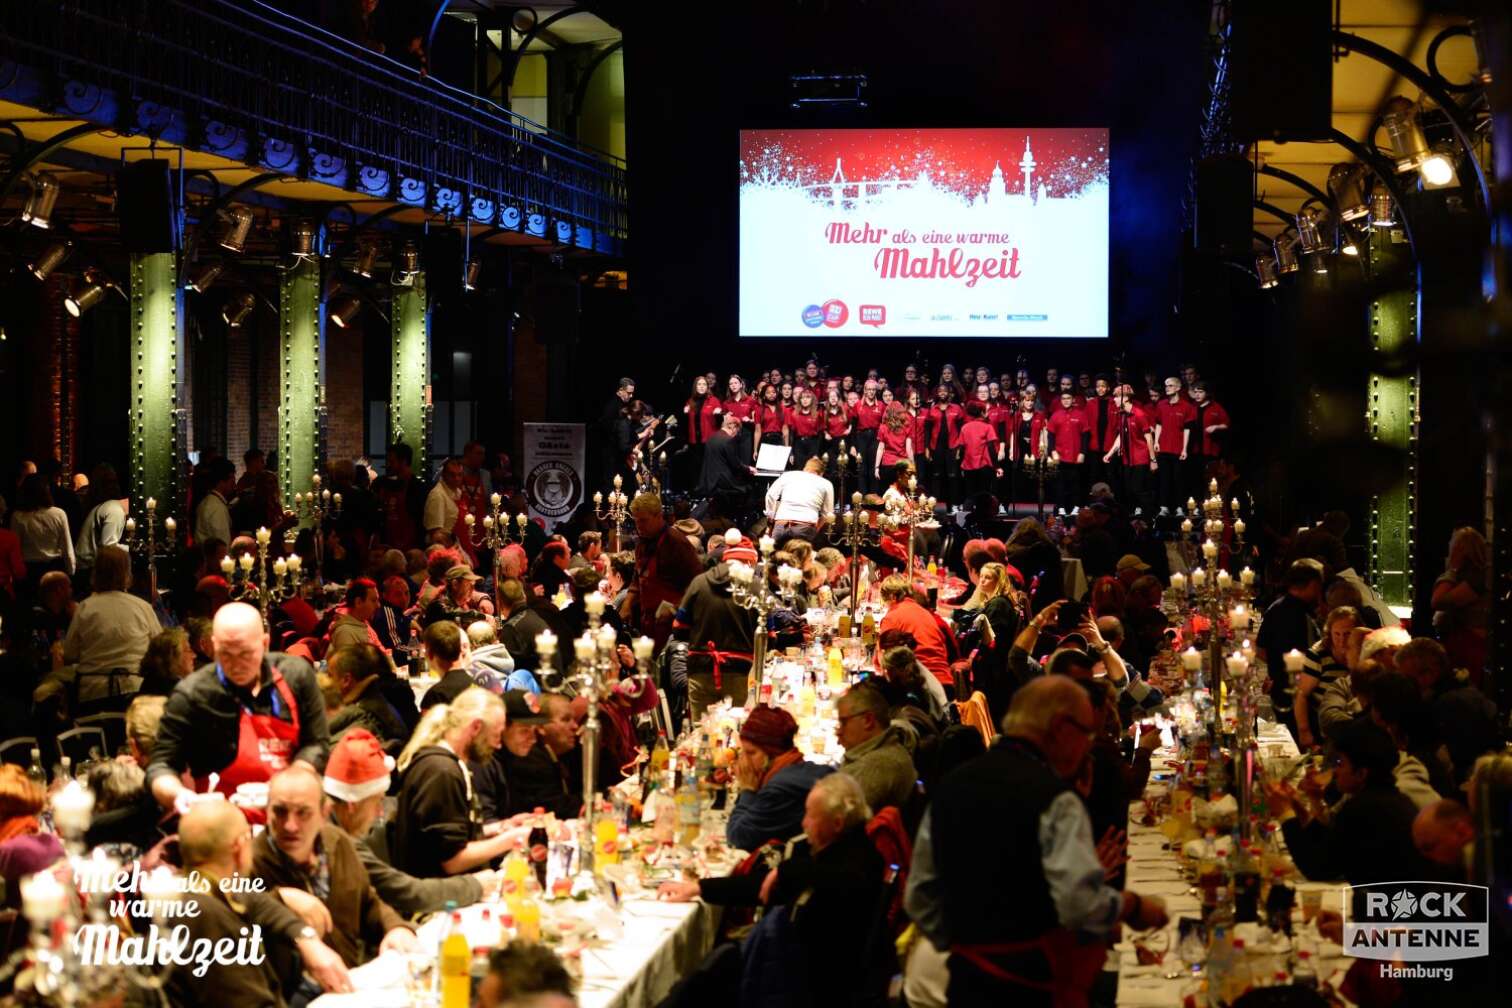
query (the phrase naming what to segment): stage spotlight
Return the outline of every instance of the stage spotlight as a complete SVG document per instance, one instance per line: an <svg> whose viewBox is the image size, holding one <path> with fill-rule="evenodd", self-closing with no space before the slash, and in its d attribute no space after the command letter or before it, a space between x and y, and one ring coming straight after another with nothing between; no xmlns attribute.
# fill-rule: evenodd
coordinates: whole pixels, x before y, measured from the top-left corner
<svg viewBox="0 0 1512 1008"><path fill-rule="evenodd" d="M395 255L391 280L392 284L396 286L413 286L415 276L419 273L419 249L412 241L405 241Z"/></svg>
<svg viewBox="0 0 1512 1008"><path fill-rule="evenodd" d="M1327 248L1322 233L1322 227L1326 222L1323 216L1316 208L1309 206L1303 208L1295 217L1298 236L1298 243L1301 253L1305 255L1314 255L1324 252Z"/></svg>
<svg viewBox="0 0 1512 1008"><path fill-rule="evenodd" d="M223 321L230 327L238 327L245 321L255 308L256 298L251 292L244 292L229 298L222 310Z"/></svg>
<svg viewBox="0 0 1512 1008"><path fill-rule="evenodd" d="M108 282L94 270L90 269L85 272L81 285L63 300L64 308L69 314L77 318L104 299L109 288Z"/></svg>
<svg viewBox="0 0 1512 1008"><path fill-rule="evenodd" d="M1345 224L1340 224L1338 234L1340 254L1351 256L1359 256L1359 243L1353 228Z"/></svg>
<svg viewBox="0 0 1512 1008"><path fill-rule="evenodd" d="M1282 237L1275 240L1275 250L1278 269L1281 274L1296 273L1299 269L1299 264L1295 244L1292 240Z"/></svg>
<svg viewBox="0 0 1512 1008"><path fill-rule="evenodd" d="M1430 154L1426 138L1422 129L1418 105L1403 96L1395 96L1386 103L1381 122L1387 132L1398 172L1405 172L1417 169Z"/></svg>
<svg viewBox="0 0 1512 1008"><path fill-rule="evenodd" d="M314 224L311 220L301 218L293 221L289 227L291 255L297 260L311 259L315 257L315 247L316 229Z"/></svg>
<svg viewBox="0 0 1512 1008"><path fill-rule="evenodd" d="M41 229L49 229L51 225L51 216L60 192L60 188L55 176L47 172L39 172L31 177L31 192L22 209L21 220Z"/></svg>
<svg viewBox="0 0 1512 1008"><path fill-rule="evenodd" d="M1333 166L1329 174L1327 186L1342 221L1351 221L1368 215L1369 210L1364 181L1365 166L1358 163L1341 163Z"/></svg>
<svg viewBox="0 0 1512 1008"><path fill-rule="evenodd" d="M1394 205L1391 195L1385 189L1377 188L1370 195L1370 224L1374 227L1393 227L1396 223Z"/></svg>
<svg viewBox="0 0 1512 1008"><path fill-rule="evenodd" d="M359 240L357 256L353 265L353 272L366 279L371 279L375 271L376 263L381 250L379 241L375 238L364 238Z"/></svg>
<svg viewBox="0 0 1512 1008"><path fill-rule="evenodd" d="M462 287L464 291L470 292L476 289L481 272L481 261L476 258L470 258L465 263L462 281Z"/></svg>
<svg viewBox="0 0 1512 1008"><path fill-rule="evenodd" d="M1255 257L1255 265L1259 288L1263 290L1276 287L1278 283L1278 272L1276 260L1273 256L1261 254Z"/></svg>
<svg viewBox="0 0 1512 1008"><path fill-rule="evenodd" d="M361 311L361 303L355 296L343 293L332 299L328 308L328 320L337 327L344 329L351 328L357 320Z"/></svg>
<svg viewBox="0 0 1512 1008"><path fill-rule="evenodd" d="M28 265L28 270L40 281L45 281L67 258L71 249L71 243L64 241L50 244L37 259Z"/></svg>
<svg viewBox="0 0 1512 1008"><path fill-rule="evenodd" d="M233 253L240 254L244 249L254 218L252 210L244 206L234 206L227 210L228 225L219 243L221 247Z"/></svg>
<svg viewBox="0 0 1512 1008"><path fill-rule="evenodd" d="M185 281L184 289L203 294L211 287L221 274L224 268L222 264L217 262L208 262L202 264L195 269Z"/></svg>
<svg viewBox="0 0 1512 1008"><path fill-rule="evenodd" d="M1452 151L1446 148L1434 148L1419 167L1419 174L1425 189L1438 189L1454 187L1459 185Z"/></svg>

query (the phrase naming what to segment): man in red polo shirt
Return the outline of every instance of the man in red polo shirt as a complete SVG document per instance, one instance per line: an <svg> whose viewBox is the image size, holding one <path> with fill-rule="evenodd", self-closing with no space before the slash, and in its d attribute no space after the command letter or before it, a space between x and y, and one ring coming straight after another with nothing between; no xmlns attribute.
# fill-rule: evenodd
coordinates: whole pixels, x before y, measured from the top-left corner
<svg viewBox="0 0 1512 1008"><path fill-rule="evenodd" d="M857 449L863 462L858 471L861 493L874 493L880 491L880 484L873 474L871 465L864 464L874 458L877 440L877 433L885 408L879 397L879 384L875 378L868 378L864 383L861 397L853 409L855 423L854 438Z"/></svg>
<svg viewBox="0 0 1512 1008"><path fill-rule="evenodd" d="M1155 438L1157 447L1159 467L1157 471L1157 501L1162 513L1170 513L1180 506L1183 499L1182 478L1191 437L1191 425L1195 423L1197 415L1196 407L1183 393L1181 379L1173 376L1164 380L1165 396L1155 408Z"/></svg>
<svg viewBox="0 0 1512 1008"><path fill-rule="evenodd" d="M1051 438L1053 457L1058 461L1057 480L1057 507L1067 511L1076 506L1081 492L1081 475L1084 458L1083 437L1085 430L1085 413L1076 407L1074 393L1067 388L1060 393L1060 409L1051 416L1046 425Z"/></svg>
<svg viewBox="0 0 1512 1008"><path fill-rule="evenodd" d="M879 640L891 630L898 630L911 636L915 642L914 647L915 657L950 691L954 683L950 667L953 643L947 636L949 631L944 622L915 601L908 578L901 574L893 574L883 580L880 589L882 600L889 607L878 627ZM876 658L880 669L881 653L880 646Z"/></svg>
<svg viewBox="0 0 1512 1008"><path fill-rule="evenodd" d="M1223 456L1230 425L1230 417L1221 405L1209 397L1207 384L1199 379L1190 388L1196 416L1193 425L1193 438L1190 454L1193 458L1189 480L1189 487L1206 488L1204 467ZM1206 496L1196 490L1189 489L1188 495L1194 497Z"/></svg>
<svg viewBox="0 0 1512 1008"><path fill-rule="evenodd" d="M1154 453L1153 429L1148 417L1139 407L1131 387L1126 384L1120 386L1115 396L1118 411L1111 419L1108 448L1103 457L1104 463L1111 464L1115 456L1122 460L1118 468L1121 479L1119 498L1125 506L1140 509L1147 520L1153 518L1153 497L1151 481L1159 466Z"/></svg>

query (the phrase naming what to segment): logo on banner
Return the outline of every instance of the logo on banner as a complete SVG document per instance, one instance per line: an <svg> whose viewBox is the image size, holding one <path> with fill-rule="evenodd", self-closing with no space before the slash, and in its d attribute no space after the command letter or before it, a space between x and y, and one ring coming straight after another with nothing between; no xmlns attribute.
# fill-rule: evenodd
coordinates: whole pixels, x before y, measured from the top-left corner
<svg viewBox="0 0 1512 1008"><path fill-rule="evenodd" d="M526 489L533 509L543 516L554 519L563 517L570 513L581 496L581 482L578 474L573 467L564 462L553 460L542 462L531 470L525 481Z"/></svg>
<svg viewBox="0 0 1512 1008"><path fill-rule="evenodd" d="M1346 902L1343 935L1343 952L1352 957L1409 962L1436 962L1488 956L1489 890L1485 886L1457 883L1407 881L1374 883L1352 886L1352 899Z"/></svg>
<svg viewBox="0 0 1512 1008"><path fill-rule="evenodd" d="M858 321L863 325L869 325L875 327L882 327L886 322L886 308L882 305L860 305L858 309Z"/></svg>
<svg viewBox="0 0 1512 1008"><path fill-rule="evenodd" d="M832 299L825 302L823 306L823 324L830 328L839 328L847 321L849 314L848 308L842 300Z"/></svg>
<svg viewBox="0 0 1512 1008"><path fill-rule="evenodd" d="M803 324L808 327L814 329L818 328L825 323L825 310L816 304L810 304L803 309L802 316Z"/></svg>

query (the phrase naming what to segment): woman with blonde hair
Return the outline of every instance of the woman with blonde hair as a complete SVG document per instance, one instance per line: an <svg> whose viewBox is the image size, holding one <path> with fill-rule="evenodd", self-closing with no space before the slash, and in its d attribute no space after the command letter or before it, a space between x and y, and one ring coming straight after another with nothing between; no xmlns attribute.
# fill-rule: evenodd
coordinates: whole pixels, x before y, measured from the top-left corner
<svg viewBox="0 0 1512 1008"><path fill-rule="evenodd" d="M1488 543L1478 530L1467 526L1454 530L1449 545L1446 570L1435 582L1431 598L1434 628L1450 659L1451 667L1467 669L1472 685L1482 689L1488 652L1488 629L1490 614L1490 560Z"/></svg>

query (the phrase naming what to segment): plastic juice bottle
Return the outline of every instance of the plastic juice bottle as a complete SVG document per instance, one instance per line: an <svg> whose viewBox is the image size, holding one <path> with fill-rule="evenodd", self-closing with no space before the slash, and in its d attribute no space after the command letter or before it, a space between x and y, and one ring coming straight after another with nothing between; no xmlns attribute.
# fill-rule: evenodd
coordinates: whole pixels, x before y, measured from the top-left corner
<svg viewBox="0 0 1512 1008"><path fill-rule="evenodd" d="M531 866L517 844L505 857L502 868L503 879L501 887L502 896L511 914L515 912L521 898L526 894L526 879L531 875Z"/></svg>
<svg viewBox="0 0 1512 1008"><path fill-rule="evenodd" d="M831 644L826 657L828 677L828 682L832 687L844 685L846 679L842 653L837 645Z"/></svg>
<svg viewBox="0 0 1512 1008"><path fill-rule="evenodd" d="M526 895L521 901L514 915L516 935L520 940L536 943L541 941L540 912L539 905L533 897Z"/></svg>
<svg viewBox="0 0 1512 1008"><path fill-rule="evenodd" d="M816 702L816 691L812 682L805 676L804 684L798 690L799 713L802 717L809 718L814 717Z"/></svg>
<svg viewBox="0 0 1512 1008"><path fill-rule="evenodd" d="M696 783L692 774L685 775L679 770L679 780L675 789L678 818L678 842L686 846L692 846L698 839L701 823L701 807Z"/></svg>
<svg viewBox="0 0 1512 1008"><path fill-rule="evenodd" d="M670 748L664 731L659 731L657 739L650 755L650 772L658 777L667 770L670 760Z"/></svg>
<svg viewBox="0 0 1512 1008"><path fill-rule="evenodd" d="M439 963L441 1002L441 1008L468 1008L470 1001L470 971L471 949L463 930L460 912L453 911L447 933L440 946Z"/></svg>
<svg viewBox="0 0 1512 1008"><path fill-rule="evenodd" d="M618 840L619 832L618 822L610 815L603 815L594 823L595 849L595 864L601 874L604 866L618 864L620 859Z"/></svg>
<svg viewBox="0 0 1512 1008"><path fill-rule="evenodd" d="M876 622L872 612L867 609L862 622L862 635L863 647L869 651L875 647L877 635Z"/></svg>

